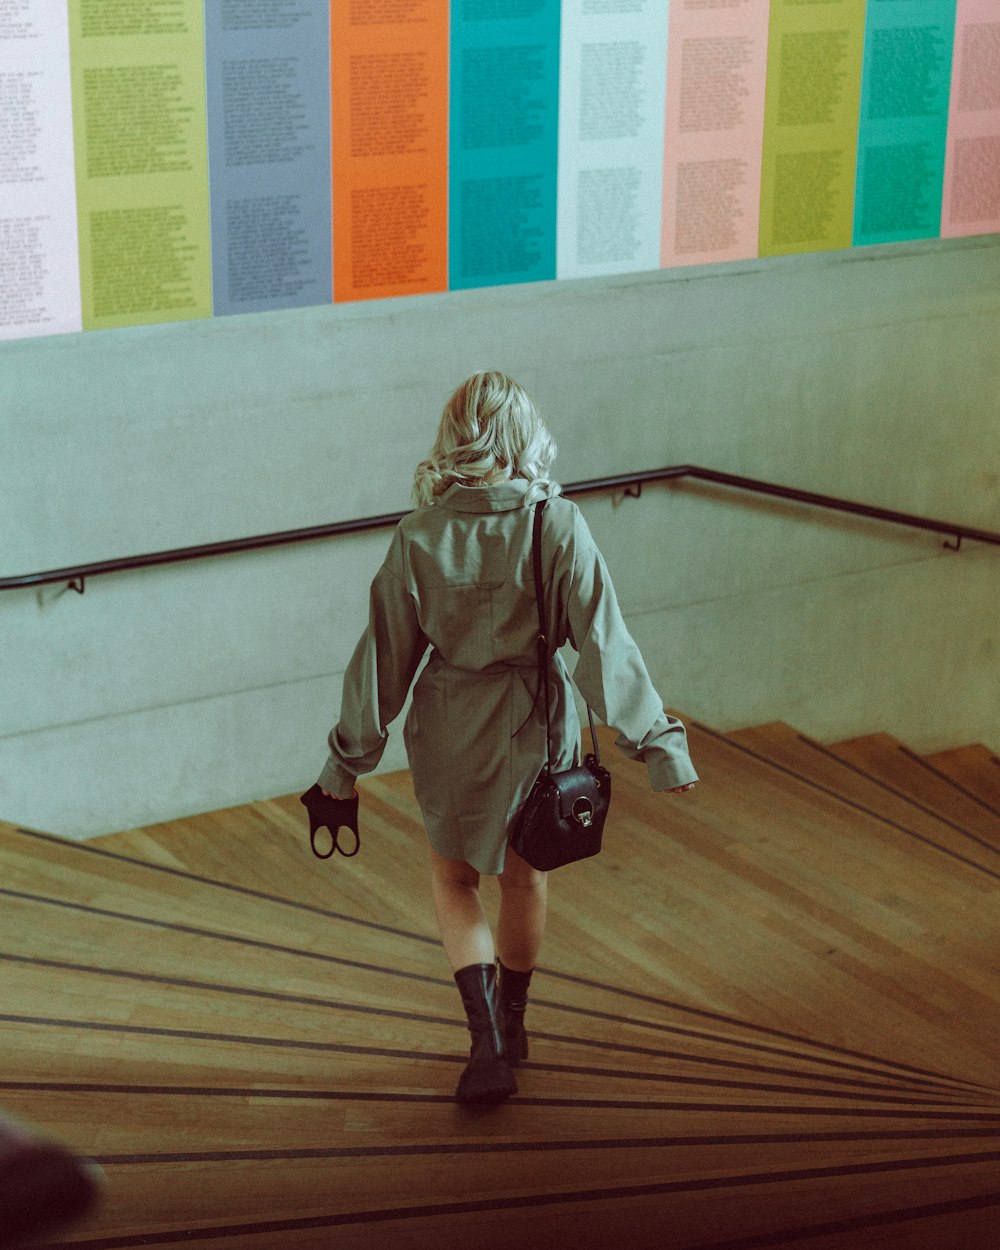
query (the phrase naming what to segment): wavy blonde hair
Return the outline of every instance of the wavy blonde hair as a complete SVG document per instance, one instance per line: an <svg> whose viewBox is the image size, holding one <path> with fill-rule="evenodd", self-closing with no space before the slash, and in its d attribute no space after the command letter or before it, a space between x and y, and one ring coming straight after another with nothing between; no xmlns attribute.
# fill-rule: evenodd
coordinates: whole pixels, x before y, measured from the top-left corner
<svg viewBox="0 0 1000 1250"><path fill-rule="evenodd" d="M522 477L530 483L527 501L559 493L559 486L547 477L556 455L556 444L525 391L507 375L497 371L481 371L473 374L457 388L444 407L437 437L429 456L416 467L413 492L418 505L428 504L456 483L473 486L487 485Z"/></svg>

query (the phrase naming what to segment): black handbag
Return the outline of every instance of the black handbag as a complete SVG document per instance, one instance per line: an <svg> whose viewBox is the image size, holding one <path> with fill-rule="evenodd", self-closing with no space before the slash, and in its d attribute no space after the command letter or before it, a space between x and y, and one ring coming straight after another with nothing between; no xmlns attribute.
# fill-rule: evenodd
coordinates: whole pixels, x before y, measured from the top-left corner
<svg viewBox="0 0 1000 1250"><path fill-rule="evenodd" d="M595 855L601 850L603 831L611 796L611 777L601 764L593 716L589 704L587 710L594 753L586 755L582 765L558 772L553 772L547 641L541 561L541 525L546 500L535 504L532 539L534 576L539 625L537 644L539 665L539 689L544 691L546 720L546 762L516 817L510 836L510 847L534 869L545 871Z"/></svg>

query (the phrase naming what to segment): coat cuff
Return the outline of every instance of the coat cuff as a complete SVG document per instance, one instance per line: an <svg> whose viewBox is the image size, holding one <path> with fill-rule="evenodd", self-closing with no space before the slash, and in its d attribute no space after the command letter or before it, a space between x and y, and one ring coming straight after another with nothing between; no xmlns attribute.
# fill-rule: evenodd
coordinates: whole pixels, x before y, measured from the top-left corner
<svg viewBox="0 0 1000 1250"><path fill-rule="evenodd" d="M672 757L664 753L650 751L646 763L651 786L654 791L661 792L699 781L699 777L688 756Z"/></svg>
<svg viewBox="0 0 1000 1250"><path fill-rule="evenodd" d="M335 797L340 798L347 798L352 796L355 788L356 777L331 758L325 764L318 779L319 786Z"/></svg>

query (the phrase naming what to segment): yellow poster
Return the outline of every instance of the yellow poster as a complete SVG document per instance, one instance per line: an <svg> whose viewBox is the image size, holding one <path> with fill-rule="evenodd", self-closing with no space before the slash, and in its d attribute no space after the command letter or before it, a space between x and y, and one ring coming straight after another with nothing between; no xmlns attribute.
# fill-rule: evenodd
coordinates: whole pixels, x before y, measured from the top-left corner
<svg viewBox="0 0 1000 1250"><path fill-rule="evenodd" d="M852 247L859 113L866 10L866 0L772 0L769 39L761 191L760 254L764 256Z"/></svg>
<svg viewBox="0 0 1000 1250"><path fill-rule="evenodd" d="M203 9L201 0L71 0L69 10L83 328L105 328L208 317L212 310Z"/></svg>

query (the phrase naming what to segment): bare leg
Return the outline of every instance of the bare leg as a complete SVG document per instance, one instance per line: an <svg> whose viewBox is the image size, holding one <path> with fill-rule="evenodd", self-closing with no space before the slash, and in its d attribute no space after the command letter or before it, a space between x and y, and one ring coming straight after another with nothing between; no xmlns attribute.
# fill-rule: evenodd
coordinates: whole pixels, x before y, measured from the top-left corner
<svg viewBox="0 0 1000 1250"><path fill-rule="evenodd" d="M465 862L446 859L431 849L432 890L436 914L443 945L453 971L477 964L494 964L495 951L492 933L479 897L479 873Z"/></svg>
<svg viewBox="0 0 1000 1250"><path fill-rule="evenodd" d="M513 971L528 972L534 968L544 933L547 910L547 874L531 867L508 847L504 871L500 877L501 896L498 924L498 952L502 964Z"/></svg>

